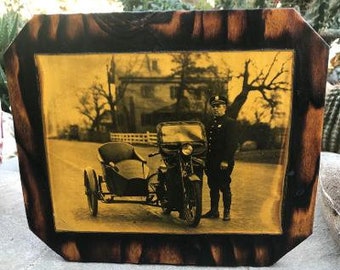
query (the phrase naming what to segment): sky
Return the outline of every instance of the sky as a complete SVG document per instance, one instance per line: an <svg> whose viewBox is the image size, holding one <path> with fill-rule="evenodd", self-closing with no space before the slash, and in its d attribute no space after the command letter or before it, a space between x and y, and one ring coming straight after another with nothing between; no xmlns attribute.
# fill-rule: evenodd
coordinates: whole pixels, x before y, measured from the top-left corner
<svg viewBox="0 0 340 270"><path fill-rule="evenodd" d="M38 66L38 75L40 78L41 84L43 111L46 120L48 114L53 113L54 121L60 126L68 125L78 123L80 115L76 107L78 104L78 94L85 89L87 89L96 81L103 83L106 83L106 67L110 62L112 54L91 54L87 55L81 54L74 54L70 55L36 55L36 62Z"/></svg>

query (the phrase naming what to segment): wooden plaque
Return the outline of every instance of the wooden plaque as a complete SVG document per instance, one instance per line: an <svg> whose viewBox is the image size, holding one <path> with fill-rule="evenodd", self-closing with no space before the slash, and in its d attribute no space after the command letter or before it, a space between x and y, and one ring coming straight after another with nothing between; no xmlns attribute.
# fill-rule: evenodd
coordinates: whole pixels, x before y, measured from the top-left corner
<svg viewBox="0 0 340 270"><path fill-rule="evenodd" d="M5 54L5 61L17 142L22 185L29 228L45 243L64 258L71 261L214 266L237 266L241 265L262 266L273 264L312 233L312 229L320 154L328 52L328 46L294 9L290 9L190 11L59 15L36 15L29 21ZM111 140L125 131L136 134L142 132L151 137L153 132L144 127L160 119L171 119L169 112L176 96L176 85L184 81L175 76L173 63L189 55L196 58L193 66L202 70L193 78L188 75L190 110L183 114L195 118L207 108L207 94L215 94L223 90L230 102L230 114L241 123L265 127L259 134L264 138L275 138L268 144L269 139L256 141L244 139L236 156L236 163L232 178L232 219L228 222L217 220L204 220L195 228L187 228L174 214L163 218L159 208L137 204L99 206L98 217L91 217L86 209L86 198L83 185L83 165L97 166L94 144L85 144L90 138L82 138L81 98L89 87L97 87L104 91L115 89L114 95L123 93L129 121L118 117L117 131L110 135ZM169 101L157 96L158 91L166 86ZM79 113L77 122L70 120L76 109ZM116 102L113 107L119 113L123 108ZM208 209L208 199L203 199L203 210ZM102 117L101 122L101 129L109 118ZM275 137L266 137L267 131L272 135L275 129ZM137 73L136 66L143 66ZM52 135L57 127L58 135ZM240 108L246 103L250 106ZM60 131L68 125L69 129Z"/></svg>

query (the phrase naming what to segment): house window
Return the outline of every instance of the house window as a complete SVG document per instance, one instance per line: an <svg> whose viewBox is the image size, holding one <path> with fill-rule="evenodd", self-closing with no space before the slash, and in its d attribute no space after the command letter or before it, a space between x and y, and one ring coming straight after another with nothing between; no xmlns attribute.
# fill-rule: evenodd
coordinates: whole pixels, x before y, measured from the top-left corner
<svg viewBox="0 0 340 270"><path fill-rule="evenodd" d="M177 99L178 91L179 91L179 87L177 86L170 86L170 98L173 99Z"/></svg>
<svg viewBox="0 0 340 270"><path fill-rule="evenodd" d="M152 60L152 71L159 71L158 65L158 61L156 60Z"/></svg>
<svg viewBox="0 0 340 270"><path fill-rule="evenodd" d="M153 98L154 96L154 92L155 90L153 85L142 85L141 88L141 96L144 98Z"/></svg>

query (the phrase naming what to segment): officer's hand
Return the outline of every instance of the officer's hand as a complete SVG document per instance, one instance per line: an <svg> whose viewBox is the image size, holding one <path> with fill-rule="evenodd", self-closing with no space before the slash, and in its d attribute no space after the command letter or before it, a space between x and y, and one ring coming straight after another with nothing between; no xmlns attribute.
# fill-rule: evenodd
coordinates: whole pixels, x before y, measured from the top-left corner
<svg viewBox="0 0 340 270"><path fill-rule="evenodd" d="M223 160L220 164L220 169L223 170L229 169L228 168L228 163L224 161Z"/></svg>

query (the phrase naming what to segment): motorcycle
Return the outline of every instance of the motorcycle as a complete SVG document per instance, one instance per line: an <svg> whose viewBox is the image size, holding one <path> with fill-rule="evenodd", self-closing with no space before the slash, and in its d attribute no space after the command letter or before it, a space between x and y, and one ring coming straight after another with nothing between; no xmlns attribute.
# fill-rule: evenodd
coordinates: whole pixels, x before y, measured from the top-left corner
<svg viewBox="0 0 340 270"><path fill-rule="evenodd" d="M199 224L201 218L202 208L202 183L204 163L203 158L207 148L206 136L203 124L197 121L178 121L174 122L163 122L157 125L157 138L159 151L155 153L150 154L149 158L160 154L164 163L158 169L158 184L156 188L156 194L164 214L169 214L173 211L179 211L179 217L185 221L188 226L195 227Z"/></svg>
<svg viewBox="0 0 340 270"><path fill-rule="evenodd" d="M105 203L120 203L124 202L145 204L152 206L160 206L165 214L169 214L173 211L178 211L181 217L189 226L194 227L199 224L202 210L202 183L204 163L202 158L205 153L207 147L205 130L201 122L163 122L157 125L157 140L158 152L149 154L149 158L160 154L163 162L152 174L146 160L138 153L136 148L130 144L122 142L110 142L102 144L98 149L98 159L102 168L102 174L97 173L91 166L85 168L83 172L85 191L91 216L95 217L98 213L98 201Z"/></svg>

